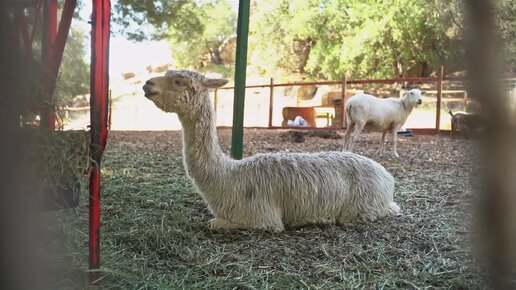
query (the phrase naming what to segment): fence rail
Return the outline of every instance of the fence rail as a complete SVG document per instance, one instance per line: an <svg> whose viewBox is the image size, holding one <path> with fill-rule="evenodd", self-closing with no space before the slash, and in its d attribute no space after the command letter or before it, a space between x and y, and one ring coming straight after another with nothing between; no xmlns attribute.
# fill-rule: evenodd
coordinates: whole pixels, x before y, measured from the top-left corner
<svg viewBox="0 0 516 290"><path fill-rule="evenodd" d="M410 78L379 79L368 79L346 80L346 84L365 84L382 83L384 84L401 83L405 82L410 83L425 83L438 82L440 77L412 77ZM259 88L274 87L297 86L302 86L325 85L342 85L342 80L339 81L326 81L304 82L279 83L277 84L268 84L250 85L244 88ZM456 77L446 77L442 76L442 81L465 81L468 79L465 77L458 76ZM220 87L216 90L229 90L234 89L234 86ZM512 75L508 75L509 78L516 77L516 73Z"/></svg>
<svg viewBox="0 0 516 290"><path fill-rule="evenodd" d="M406 83L434 83L437 89L428 91L437 94L435 124L435 128L426 128L429 129L434 129L435 134L440 132L440 118L442 102L446 102L452 100L463 100L465 103L468 99L466 90L443 90L443 82L448 81L462 81L466 82L468 78L464 76L444 76L444 67L440 66L438 77L414 77L386 79L366 79L348 80L344 75L342 80L336 81L295 82L285 83L275 83L272 77L269 84L248 85L244 89L263 88L270 88L269 97L269 111L268 128L284 128L280 126L273 126L272 124L274 93L274 88L280 87L297 86L311 86L334 85L341 85L341 91L342 100L340 104L334 106L336 111L340 110L340 118L336 118L334 126L338 128L345 128L345 112L344 107L346 99L346 95L347 85L362 84L383 84ZM233 90L235 86L229 86L216 89L214 95L215 108L217 108L218 94L218 90ZM464 93L463 98L443 98L443 93ZM503 79L516 78L516 73L503 74Z"/></svg>

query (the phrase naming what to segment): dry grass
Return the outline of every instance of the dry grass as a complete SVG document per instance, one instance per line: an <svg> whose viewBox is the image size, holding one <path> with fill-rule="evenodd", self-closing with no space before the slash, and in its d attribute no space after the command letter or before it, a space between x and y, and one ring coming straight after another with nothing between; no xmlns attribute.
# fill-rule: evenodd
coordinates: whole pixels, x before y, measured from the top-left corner
<svg viewBox="0 0 516 290"><path fill-rule="evenodd" d="M421 289L425 288L458 289L484 288L485 282L470 253L470 237L472 186L472 142L436 136L401 137L398 146L401 159L377 158L373 153L377 149L379 136L375 134L364 134L357 145L361 154L375 158L394 175L397 181L396 200L404 212L402 217L389 217L370 224L362 224L345 228L334 226L296 228L278 234L258 232L211 233L207 227L207 221L212 217L185 175L182 165L180 132L111 132L103 167L104 172L102 206L102 262L100 287L107 289L197 289L265 289L304 288L323 289L336 288ZM246 156L260 152L337 150L341 148L340 140L326 139L305 135L302 144L281 140L282 131L246 130L245 135ZM84 204L79 210L59 212L58 217L63 223L59 229L65 236L65 259L79 269L86 267L87 239L87 209ZM221 129L219 136L224 151L228 152L231 131ZM59 287L79 287L85 281L68 280L60 282Z"/></svg>
<svg viewBox="0 0 516 290"><path fill-rule="evenodd" d="M23 142L19 146L27 152L23 159L19 161L25 178L22 186L24 191L31 194L27 197L28 202L34 203L34 208L58 208L69 201L78 199L79 191L71 192L72 196L67 197L60 193L66 189L70 190L80 182L84 185L84 179L87 175L90 164L89 151L89 132L83 131L56 131L42 130L38 128L24 128L23 133Z"/></svg>

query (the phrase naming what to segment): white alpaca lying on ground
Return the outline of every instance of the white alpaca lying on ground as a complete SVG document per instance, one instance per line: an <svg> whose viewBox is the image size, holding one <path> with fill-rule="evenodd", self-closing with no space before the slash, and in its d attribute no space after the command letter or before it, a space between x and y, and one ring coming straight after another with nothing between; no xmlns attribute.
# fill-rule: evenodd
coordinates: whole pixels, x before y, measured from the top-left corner
<svg viewBox="0 0 516 290"><path fill-rule="evenodd" d="M297 226L315 223L331 223L346 224L357 220L364 221L372 221L389 213L396 214L401 210L393 201L394 179L379 163L362 156L345 152L260 154L240 160L233 160L221 151L217 140L214 111L209 98L208 89L220 87L228 82L223 79L210 79L191 71L180 70L167 72L165 76L153 78L147 81L143 88L146 97L165 112L177 113L183 127L183 154L185 168L215 218L210 221L212 230L231 229L264 229L276 231L283 231L285 226Z"/></svg>
<svg viewBox="0 0 516 290"><path fill-rule="evenodd" d="M397 132L403 125L415 106L422 103L421 94L422 92L418 89L413 89L405 93L404 98L389 98L383 99L367 94L359 94L352 97L347 101L345 106L347 123L347 129L343 141L343 151L352 151L355 143L364 128L369 132L382 132L382 136L378 154L383 156L383 151L386 133L390 132L392 136L393 156L398 157L396 141L397 141ZM354 130L352 137L351 135L353 128Z"/></svg>

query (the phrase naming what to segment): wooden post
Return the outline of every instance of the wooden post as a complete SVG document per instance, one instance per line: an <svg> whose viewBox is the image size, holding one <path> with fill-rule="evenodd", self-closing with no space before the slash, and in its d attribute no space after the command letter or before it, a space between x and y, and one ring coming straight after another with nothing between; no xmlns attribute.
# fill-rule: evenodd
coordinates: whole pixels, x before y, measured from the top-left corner
<svg viewBox="0 0 516 290"><path fill-rule="evenodd" d="M342 112L341 115L342 119L341 123L341 127L344 128L347 126L346 121L345 103L346 101L347 83L347 79L346 75L344 75L342 81L341 103L341 108Z"/></svg>
<svg viewBox="0 0 516 290"><path fill-rule="evenodd" d="M436 130L436 134L439 134L440 130L440 124L441 110L442 94L444 67L442 64L439 69L438 79L437 86L437 92L436 113L436 127L435 125Z"/></svg>
<svg viewBox="0 0 516 290"><path fill-rule="evenodd" d="M216 88L214 91L214 109L215 113L217 113L217 109L218 97L218 91Z"/></svg>
<svg viewBox="0 0 516 290"><path fill-rule="evenodd" d="M272 128L273 110L274 89L274 83L273 78L270 78L270 87L269 106L269 113L268 128Z"/></svg>

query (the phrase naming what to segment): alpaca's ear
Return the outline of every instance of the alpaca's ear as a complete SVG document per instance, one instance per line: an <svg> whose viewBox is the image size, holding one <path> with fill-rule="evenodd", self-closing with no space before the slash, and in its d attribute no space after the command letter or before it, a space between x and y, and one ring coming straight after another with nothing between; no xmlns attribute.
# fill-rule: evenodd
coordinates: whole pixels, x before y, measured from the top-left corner
<svg viewBox="0 0 516 290"><path fill-rule="evenodd" d="M226 79L217 79L207 78L203 81L203 85L207 88L218 88L228 83L228 80Z"/></svg>
<svg viewBox="0 0 516 290"><path fill-rule="evenodd" d="M191 87L192 85L192 80L186 77L182 76L175 76L170 79L175 86L186 87Z"/></svg>

